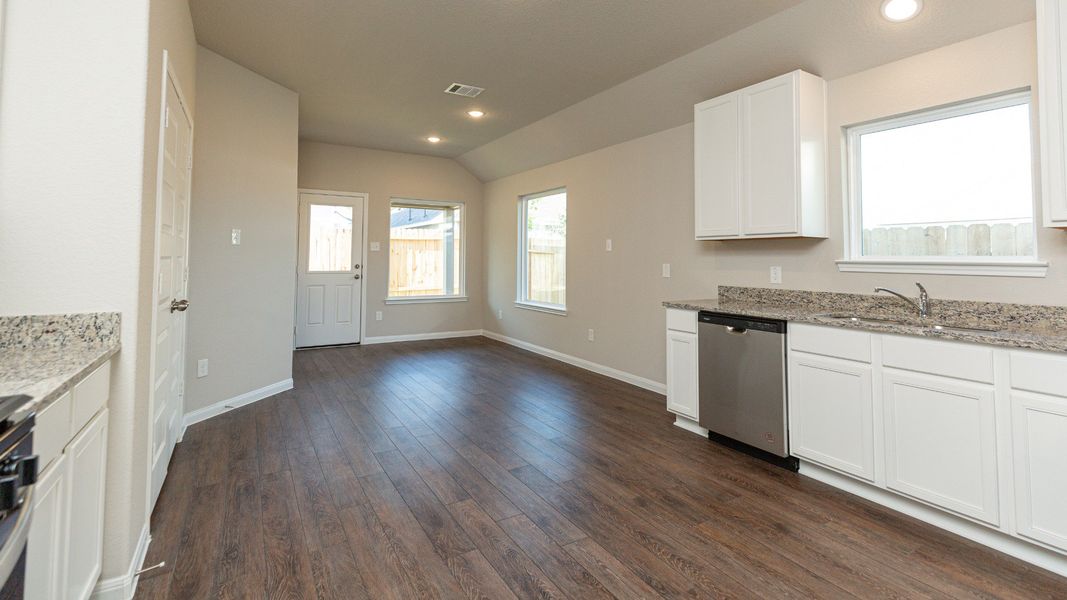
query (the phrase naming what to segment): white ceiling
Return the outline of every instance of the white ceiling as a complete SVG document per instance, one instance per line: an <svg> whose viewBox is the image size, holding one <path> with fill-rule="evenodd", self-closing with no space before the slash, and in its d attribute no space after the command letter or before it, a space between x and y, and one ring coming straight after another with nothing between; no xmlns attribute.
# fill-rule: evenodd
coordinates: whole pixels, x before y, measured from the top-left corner
<svg viewBox="0 0 1067 600"><path fill-rule="evenodd" d="M198 43L300 94L300 135L304 139L405 152L457 156L678 57L742 29L800 2L793 0L189 0ZM474 100L443 94L443 89L453 81L481 86L488 90ZM483 109L488 115L477 123L464 115L471 108ZM427 135L439 135L444 141L435 147L424 141Z"/></svg>
<svg viewBox="0 0 1067 600"><path fill-rule="evenodd" d="M693 121L693 104L801 67L830 80L1034 19L1034 0L925 0L924 10L911 22L891 24L879 16L880 0L808 0L753 25L599 93L460 156L457 160L485 182Z"/></svg>

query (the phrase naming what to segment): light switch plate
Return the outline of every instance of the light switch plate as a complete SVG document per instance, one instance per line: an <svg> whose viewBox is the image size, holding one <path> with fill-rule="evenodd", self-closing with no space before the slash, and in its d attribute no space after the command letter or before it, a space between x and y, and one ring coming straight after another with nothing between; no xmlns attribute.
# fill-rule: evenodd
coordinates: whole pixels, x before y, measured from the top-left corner
<svg viewBox="0 0 1067 600"><path fill-rule="evenodd" d="M376 311L375 314L375 320L378 321L382 321L383 319L383 315L382 311Z"/></svg>
<svg viewBox="0 0 1067 600"><path fill-rule="evenodd" d="M376 251L374 252L380 251L381 247L380 242L374 241L370 243L370 251Z"/></svg>
<svg viewBox="0 0 1067 600"><path fill-rule="evenodd" d="M606 240L605 249L608 253L609 252L613 251L613 243L612 239L608 239Z"/></svg>
<svg viewBox="0 0 1067 600"><path fill-rule="evenodd" d="M208 359L199 359L197 362L197 377L200 378L207 376L209 372L209 363Z"/></svg>
<svg viewBox="0 0 1067 600"><path fill-rule="evenodd" d="M591 342L595 341L595 333L594 329L588 329L587 339Z"/></svg>
<svg viewBox="0 0 1067 600"><path fill-rule="evenodd" d="M237 228L231 229L231 244L236 246L241 244L241 229Z"/></svg>
<svg viewBox="0 0 1067 600"><path fill-rule="evenodd" d="M770 284L782 284L782 266L771 266L770 269Z"/></svg>
<svg viewBox="0 0 1067 600"><path fill-rule="evenodd" d="M668 263L664 263L662 266L662 277L667 278L671 278L671 265Z"/></svg>

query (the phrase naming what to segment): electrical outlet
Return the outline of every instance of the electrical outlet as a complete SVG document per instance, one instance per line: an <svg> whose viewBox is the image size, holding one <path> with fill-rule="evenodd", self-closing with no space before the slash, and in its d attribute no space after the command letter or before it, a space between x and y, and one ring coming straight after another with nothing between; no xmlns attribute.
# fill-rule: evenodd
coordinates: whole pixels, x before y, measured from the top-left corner
<svg viewBox="0 0 1067 600"><path fill-rule="evenodd" d="M770 284L782 284L782 266L771 266L770 269Z"/></svg>
<svg viewBox="0 0 1067 600"><path fill-rule="evenodd" d="M498 308L497 315L498 320L502 320L503 318L503 310Z"/></svg>
<svg viewBox="0 0 1067 600"><path fill-rule="evenodd" d="M370 243L370 251L374 251L375 252L380 251L381 247L381 246L380 242L374 241Z"/></svg>
<svg viewBox="0 0 1067 600"><path fill-rule="evenodd" d="M383 319L383 312L381 311L376 311L375 314L375 320L378 321L382 321Z"/></svg>
<svg viewBox="0 0 1067 600"><path fill-rule="evenodd" d="M197 362L197 377L200 378L207 376L209 372L209 362L207 358L203 359L199 359Z"/></svg>
<svg viewBox="0 0 1067 600"><path fill-rule="evenodd" d="M671 278L671 265L668 263L664 263L662 266L662 277L667 278Z"/></svg>
<svg viewBox="0 0 1067 600"><path fill-rule="evenodd" d="M241 229L237 228L231 229L231 244L236 246L241 244Z"/></svg>
<svg viewBox="0 0 1067 600"><path fill-rule="evenodd" d="M608 253L609 252L613 251L613 244L612 239L608 239L606 240L605 249Z"/></svg>
<svg viewBox="0 0 1067 600"><path fill-rule="evenodd" d="M595 333L594 329L588 329L587 339L591 342L595 341Z"/></svg>

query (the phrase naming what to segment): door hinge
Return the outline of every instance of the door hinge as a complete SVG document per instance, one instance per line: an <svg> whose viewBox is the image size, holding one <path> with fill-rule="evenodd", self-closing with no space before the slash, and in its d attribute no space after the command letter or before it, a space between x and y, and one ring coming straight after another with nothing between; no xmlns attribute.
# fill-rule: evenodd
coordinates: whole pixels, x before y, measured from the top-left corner
<svg viewBox="0 0 1067 600"><path fill-rule="evenodd" d="M164 128L170 127L169 126L169 121L170 109L168 106L165 110L164 119Z"/></svg>
<svg viewBox="0 0 1067 600"><path fill-rule="evenodd" d="M184 397L184 381L180 381L178 384L178 393L179 397Z"/></svg>
<svg viewBox="0 0 1067 600"><path fill-rule="evenodd" d="M191 170L193 166L192 157L190 153L188 156L187 154L187 170Z"/></svg>

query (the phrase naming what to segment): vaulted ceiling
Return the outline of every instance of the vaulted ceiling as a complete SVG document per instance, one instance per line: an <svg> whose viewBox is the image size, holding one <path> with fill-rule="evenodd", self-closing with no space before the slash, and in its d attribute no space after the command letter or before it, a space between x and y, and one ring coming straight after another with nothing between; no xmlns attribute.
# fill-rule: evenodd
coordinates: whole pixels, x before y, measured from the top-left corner
<svg viewBox="0 0 1067 600"><path fill-rule="evenodd" d="M1033 0L926 0L924 11L913 21L894 25L880 18L878 0L189 0L199 44L299 93L301 139L404 152L456 157L482 179L489 179L687 122L693 103L799 67L833 78L1035 18ZM487 88L476 100L448 95L442 91L453 81ZM488 113L479 121L465 115L472 108ZM432 135L443 139L435 146L424 139Z"/></svg>
<svg viewBox="0 0 1067 600"><path fill-rule="evenodd" d="M190 1L198 43L299 93L301 138L365 147L454 157L800 2L796 0L194 0ZM447 95L442 91L453 81L487 88L476 100ZM486 111L486 117L474 122L464 113L474 107ZM434 147L424 140L431 134L444 140Z"/></svg>

